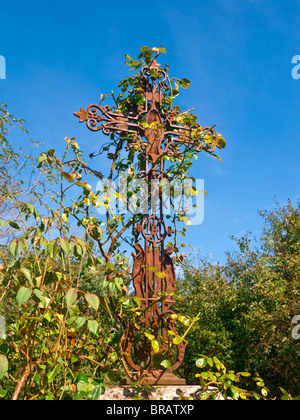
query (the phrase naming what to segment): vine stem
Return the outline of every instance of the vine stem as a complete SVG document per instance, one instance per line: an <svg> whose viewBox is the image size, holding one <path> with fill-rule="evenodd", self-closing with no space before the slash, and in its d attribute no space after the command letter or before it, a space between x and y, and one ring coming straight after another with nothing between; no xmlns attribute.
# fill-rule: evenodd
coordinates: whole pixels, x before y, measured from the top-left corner
<svg viewBox="0 0 300 420"><path fill-rule="evenodd" d="M193 320L191 324L186 331L182 337L182 339L183 341L195 323L200 319L199 317L201 313L201 310Z"/></svg>
<svg viewBox="0 0 300 420"><path fill-rule="evenodd" d="M17 401L21 390L27 379L30 373L30 360L29 356L14 343L10 342L11 347L12 346L19 351L26 357L27 361L27 365L24 373L20 380L18 382L14 392L13 396L11 400L13 401Z"/></svg>

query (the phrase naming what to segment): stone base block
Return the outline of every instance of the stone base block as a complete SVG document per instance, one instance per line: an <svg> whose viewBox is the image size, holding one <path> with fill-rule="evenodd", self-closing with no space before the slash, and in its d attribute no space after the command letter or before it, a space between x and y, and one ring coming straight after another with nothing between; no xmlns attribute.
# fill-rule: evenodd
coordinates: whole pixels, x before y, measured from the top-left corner
<svg viewBox="0 0 300 420"><path fill-rule="evenodd" d="M169 386L151 387L143 391L138 395L141 395L142 399L149 400L177 400L182 393L185 397L194 396L195 400L200 391L199 386L195 385L191 386L183 385L185 386ZM126 386L107 386L105 394L100 397L100 400L132 400L133 397L137 395L137 389ZM215 388L210 388L212 389L208 391L213 391Z"/></svg>
<svg viewBox="0 0 300 420"><path fill-rule="evenodd" d="M149 374L145 375L141 382L143 384L145 384L153 386L153 387L158 386L168 386L166 385L175 386L182 386L186 385L186 380L178 377L172 372L167 371L162 374L152 375L154 374L150 372ZM124 385L130 386L133 381L129 379L126 379L124 383L121 384ZM137 377L134 381L138 382L138 378Z"/></svg>

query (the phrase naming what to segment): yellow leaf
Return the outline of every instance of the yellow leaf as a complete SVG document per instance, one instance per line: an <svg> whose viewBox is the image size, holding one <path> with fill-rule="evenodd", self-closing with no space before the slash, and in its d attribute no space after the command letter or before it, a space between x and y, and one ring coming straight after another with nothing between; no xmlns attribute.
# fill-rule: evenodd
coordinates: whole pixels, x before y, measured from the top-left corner
<svg viewBox="0 0 300 420"><path fill-rule="evenodd" d="M68 173L66 172L62 172L62 176L69 182L74 182L74 180L72 176Z"/></svg>

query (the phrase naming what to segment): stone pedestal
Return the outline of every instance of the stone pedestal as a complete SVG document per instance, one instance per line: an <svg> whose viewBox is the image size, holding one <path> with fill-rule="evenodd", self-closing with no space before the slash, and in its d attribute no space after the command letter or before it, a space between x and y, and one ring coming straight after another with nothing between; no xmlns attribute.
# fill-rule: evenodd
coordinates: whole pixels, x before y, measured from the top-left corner
<svg viewBox="0 0 300 420"><path fill-rule="evenodd" d="M194 396L195 400L200 391L199 386L195 385L191 386L183 385L185 386L169 386L151 387L139 394L143 399L152 400L177 400L182 393L185 397ZM107 386L105 394L98 399L103 400L132 400L133 397L137 395L136 389L126 386ZM208 391L212 392L215 389L211 387Z"/></svg>
<svg viewBox="0 0 300 420"><path fill-rule="evenodd" d="M158 372L154 374L154 372L151 372L147 374L143 377L142 384L146 384L150 385L154 387L159 386L168 386L166 385L175 386L184 386L186 385L186 381L184 378L180 378L176 376L173 372L167 371L163 373ZM122 385L130 386L133 381L128 378L129 379L126 379ZM136 378L136 382L138 382L138 378Z"/></svg>

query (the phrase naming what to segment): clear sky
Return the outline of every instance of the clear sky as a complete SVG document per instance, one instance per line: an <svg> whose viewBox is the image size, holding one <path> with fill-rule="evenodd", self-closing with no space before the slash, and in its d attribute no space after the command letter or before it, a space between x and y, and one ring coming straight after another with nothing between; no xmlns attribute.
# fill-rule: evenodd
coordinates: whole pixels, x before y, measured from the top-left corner
<svg viewBox="0 0 300 420"><path fill-rule="evenodd" d="M191 88L183 91L177 101L183 110L195 107L195 113L202 126L217 124L217 130L227 139L228 146L221 154L223 164L203 153L196 162L193 172L197 178L204 178L208 195L205 202L205 219L203 225L191 227L186 240L204 254L212 253L214 259L224 261L224 250L234 250L234 245L228 235L238 236L249 230L256 234L260 232L261 220L256 211L274 208L274 196L283 205L289 197L294 201L299 197L300 107L300 81L292 78L292 58L300 53L300 0L153 0L149 2L133 1L59 1L43 2L18 0L13 2L2 2L0 13L1 40L0 53L6 60L6 80L0 80L0 100L8 103L9 111L17 117L25 118L32 138L45 143L44 149L55 148L61 153L65 146L64 137L75 137L87 154L98 149L105 139L101 133L92 133L73 116L73 112L99 101L100 95L117 89L118 82L128 76L128 68L124 64L124 53L137 57L140 47L146 45L150 47L165 45L168 54L161 59L170 64L171 75L190 78ZM102 158L93 162L103 172L108 164Z"/></svg>

